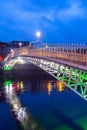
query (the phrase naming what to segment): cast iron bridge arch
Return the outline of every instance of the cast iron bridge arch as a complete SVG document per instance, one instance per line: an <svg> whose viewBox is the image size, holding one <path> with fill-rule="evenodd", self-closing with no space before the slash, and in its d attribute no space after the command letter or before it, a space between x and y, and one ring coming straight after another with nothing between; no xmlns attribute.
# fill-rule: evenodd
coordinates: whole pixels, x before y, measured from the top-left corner
<svg viewBox="0 0 87 130"><path fill-rule="evenodd" d="M58 80L60 80L67 86L80 96L86 100L87 100L87 48L83 45L79 45L79 46L75 44L69 45L61 45L52 46L54 45L48 46L46 43L46 46L40 47L42 46L36 47L31 47L29 46L16 49L5 58L4 63L4 68L7 68L15 66L13 65L20 61L24 61L26 63L30 62L35 65L39 67L54 77ZM20 59L19 57L20 55Z"/></svg>

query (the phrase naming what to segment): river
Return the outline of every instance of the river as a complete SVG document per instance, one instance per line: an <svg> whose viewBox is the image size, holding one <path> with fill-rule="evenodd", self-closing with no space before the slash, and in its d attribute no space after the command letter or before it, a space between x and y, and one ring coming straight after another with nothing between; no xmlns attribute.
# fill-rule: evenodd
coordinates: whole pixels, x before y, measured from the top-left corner
<svg viewBox="0 0 87 130"><path fill-rule="evenodd" d="M51 130L87 130L87 101L86 101L80 97L61 82L56 80L44 72L35 67L31 65L30 64L30 69L23 69L21 65L19 70L17 67L14 71L4 73L0 75L0 130ZM20 108L24 108L26 109L27 117L24 124L22 125L21 121L18 116L18 113ZM14 95L9 98L10 92L9 94L10 90L12 93L14 90ZM16 100L19 106L14 106L15 103L16 105ZM15 112L12 110L16 108ZM14 101L14 104L11 102Z"/></svg>

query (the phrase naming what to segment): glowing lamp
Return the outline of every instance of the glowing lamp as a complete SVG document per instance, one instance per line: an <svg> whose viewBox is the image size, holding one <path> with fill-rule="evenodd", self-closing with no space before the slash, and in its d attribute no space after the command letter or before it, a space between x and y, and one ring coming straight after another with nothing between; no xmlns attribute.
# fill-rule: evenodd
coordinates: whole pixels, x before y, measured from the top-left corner
<svg viewBox="0 0 87 130"><path fill-rule="evenodd" d="M36 36L39 38L41 35L42 34L38 31L37 33L36 31Z"/></svg>

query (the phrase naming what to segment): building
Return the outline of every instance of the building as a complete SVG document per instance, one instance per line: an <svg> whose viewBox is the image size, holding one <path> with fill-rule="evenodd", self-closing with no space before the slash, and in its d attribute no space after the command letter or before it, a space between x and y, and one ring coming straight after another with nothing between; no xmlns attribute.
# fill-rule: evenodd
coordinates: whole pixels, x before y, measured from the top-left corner
<svg viewBox="0 0 87 130"><path fill-rule="evenodd" d="M7 56L8 51L7 48L8 46L6 42L0 42L0 62L4 60L3 59Z"/></svg>

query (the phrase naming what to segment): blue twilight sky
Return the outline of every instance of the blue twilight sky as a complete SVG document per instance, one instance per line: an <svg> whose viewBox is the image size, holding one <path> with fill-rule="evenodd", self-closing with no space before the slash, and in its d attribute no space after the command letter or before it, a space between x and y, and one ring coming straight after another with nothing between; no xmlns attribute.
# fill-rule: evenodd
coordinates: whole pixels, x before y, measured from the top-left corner
<svg viewBox="0 0 87 130"><path fill-rule="evenodd" d="M69 42L67 43L74 42L83 42L87 43L87 0L0 0L0 41L22 40L30 40L28 41L35 40L36 38L35 34L39 29L41 32L41 40L45 41L46 42Z"/></svg>

